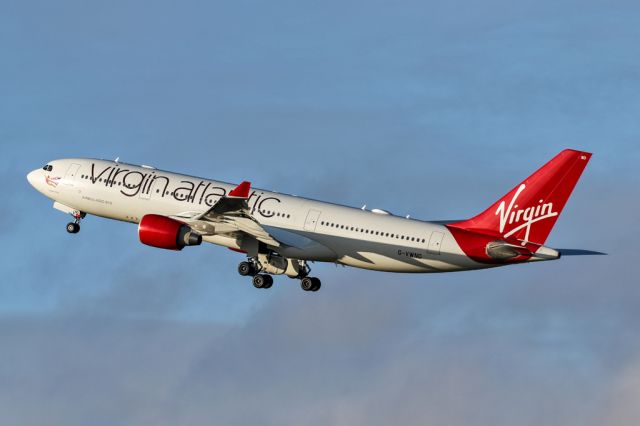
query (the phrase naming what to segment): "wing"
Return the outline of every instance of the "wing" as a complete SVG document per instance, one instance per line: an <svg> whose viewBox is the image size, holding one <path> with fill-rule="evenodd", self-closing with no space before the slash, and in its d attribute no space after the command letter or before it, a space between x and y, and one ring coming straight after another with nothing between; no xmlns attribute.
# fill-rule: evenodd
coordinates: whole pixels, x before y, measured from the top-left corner
<svg viewBox="0 0 640 426"><path fill-rule="evenodd" d="M173 218L188 223L194 230L203 235L230 235L247 234L268 245L280 248L280 242L267 232L251 214L248 203L251 186L250 182L244 181L234 189L226 196L222 197L208 210L202 213L193 214L188 212L184 214L173 216Z"/></svg>

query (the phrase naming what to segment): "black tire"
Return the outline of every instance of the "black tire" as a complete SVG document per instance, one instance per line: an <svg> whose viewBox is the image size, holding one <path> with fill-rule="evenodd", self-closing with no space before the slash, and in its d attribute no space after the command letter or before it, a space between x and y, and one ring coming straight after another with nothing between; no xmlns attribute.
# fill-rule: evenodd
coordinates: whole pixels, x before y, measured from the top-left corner
<svg viewBox="0 0 640 426"><path fill-rule="evenodd" d="M262 288L267 289L271 288L273 284L273 277L269 275L264 275L265 282Z"/></svg>
<svg viewBox="0 0 640 426"><path fill-rule="evenodd" d="M311 291L316 292L321 288L321 283L320 279L316 278L312 278L314 285Z"/></svg>
<svg viewBox="0 0 640 426"><path fill-rule="evenodd" d="M313 279L309 277L306 277L302 279L300 283L301 287L304 291L313 291L314 285Z"/></svg>
<svg viewBox="0 0 640 426"><path fill-rule="evenodd" d="M259 289L264 288L267 281L265 277L267 276L263 275L255 275L253 278L253 283L254 287Z"/></svg>
<svg viewBox="0 0 640 426"><path fill-rule="evenodd" d="M71 222L67 224L66 228L67 232L71 234L75 234L79 232L80 228L79 224L72 222Z"/></svg>
<svg viewBox="0 0 640 426"><path fill-rule="evenodd" d="M247 276L252 275L253 270L253 266L248 262L241 262L238 267L238 271L241 276Z"/></svg>

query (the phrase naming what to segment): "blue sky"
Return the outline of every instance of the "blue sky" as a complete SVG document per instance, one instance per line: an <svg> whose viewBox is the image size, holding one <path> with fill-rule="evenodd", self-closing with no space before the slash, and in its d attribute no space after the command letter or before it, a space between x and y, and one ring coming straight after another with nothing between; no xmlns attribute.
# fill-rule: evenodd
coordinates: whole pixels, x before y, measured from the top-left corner
<svg viewBox="0 0 640 426"><path fill-rule="evenodd" d="M0 22L0 175L9 191L0 207L0 268L0 424L14 424L108 424L469 424L636 424L640 392L640 346L635 342L640 316L635 264L638 252L640 97L640 5L631 1L292 2L116 1L107 3L64 1L3 1ZM26 173L51 159L78 156L110 158L229 181L251 180L256 186L355 206L368 205L423 219L465 218L481 210L566 146L594 152L594 156L550 238L551 246L603 250L610 256L565 258L558 262L448 275L394 275L317 265L314 272L323 278L323 290L311 297L287 279L277 279L273 289L259 292L234 272L240 256L214 245L170 254L138 244L135 226L89 217L76 237L65 234L66 218L26 183Z"/></svg>

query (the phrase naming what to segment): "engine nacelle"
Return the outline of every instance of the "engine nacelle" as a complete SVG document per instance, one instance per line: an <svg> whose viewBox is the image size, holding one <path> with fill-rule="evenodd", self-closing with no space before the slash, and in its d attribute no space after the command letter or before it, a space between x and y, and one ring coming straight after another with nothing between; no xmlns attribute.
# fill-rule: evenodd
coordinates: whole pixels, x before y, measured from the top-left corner
<svg viewBox="0 0 640 426"><path fill-rule="evenodd" d="M144 216L138 226L139 238L143 244L158 248L173 250L181 250L186 246L200 245L202 242L202 236L194 231L187 225L179 221L160 215L150 214Z"/></svg>

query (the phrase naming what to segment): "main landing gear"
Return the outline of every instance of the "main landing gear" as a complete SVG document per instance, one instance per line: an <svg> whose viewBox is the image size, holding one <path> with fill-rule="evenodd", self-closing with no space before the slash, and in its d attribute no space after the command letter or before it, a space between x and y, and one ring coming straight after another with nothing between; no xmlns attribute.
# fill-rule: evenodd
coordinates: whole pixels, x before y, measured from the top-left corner
<svg viewBox="0 0 640 426"><path fill-rule="evenodd" d="M252 276L253 278L252 282L255 288L262 289L267 289L272 287L273 283L273 278L271 275L263 274L259 273L262 269L257 261L251 259L248 261L241 262L238 266L238 271L241 276Z"/></svg>
<svg viewBox="0 0 640 426"><path fill-rule="evenodd" d="M253 277L253 284L255 288L262 289L267 289L272 287L273 283L273 278L271 275L263 274L258 274Z"/></svg>
<svg viewBox="0 0 640 426"><path fill-rule="evenodd" d="M74 216L74 221L67 224L66 227L67 232L71 234L77 234L80 230L80 222L86 215L86 213L78 211L74 211L72 214L73 218Z"/></svg>
<svg viewBox="0 0 640 426"><path fill-rule="evenodd" d="M312 277L305 277L301 279L301 284L300 282L301 288L305 291L310 291L314 292L318 291L321 287L321 282L318 278Z"/></svg>
<svg viewBox="0 0 640 426"><path fill-rule="evenodd" d="M257 275L260 270L260 269L257 265L257 261L256 263L247 261L243 262L241 262L238 267L238 271L241 276L253 276Z"/></svg>
<svg viewBox="0 0 640 426"><path fill-rule="evenodd" d="M241 262L238 266L238 271L241 276L249 276L253 277L252 282L254 287L260 289L267 289L272 287L274 281L272 275L261 273L263 270L262 265L254 258L250 258L246 261ZM305 264L305 268L301 271L301 275L291 278L296 278L300 279L300 287L305 291L317 292L321 287L321 282L318 278L306 276L310 270Z"/></svg>

